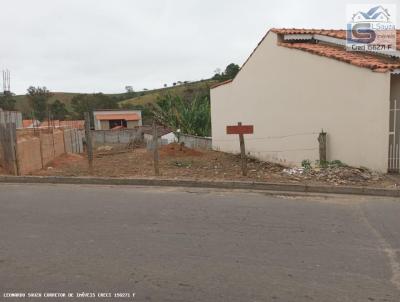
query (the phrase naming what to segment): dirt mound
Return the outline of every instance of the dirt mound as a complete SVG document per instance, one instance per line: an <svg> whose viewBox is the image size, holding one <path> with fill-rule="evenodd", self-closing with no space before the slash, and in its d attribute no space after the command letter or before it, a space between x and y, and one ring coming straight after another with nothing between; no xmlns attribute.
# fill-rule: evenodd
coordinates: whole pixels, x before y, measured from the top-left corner
<svg viewBox="0 0 400 302"><path fill-rule="evenodd" d="M49 167L56 168L76 162L82 161L84 158L85 157L79 154L67 153L58 157L51 162L47 165L47 169Z"/></svg>
<svg viewBox="0 0 400 302"><path fill-rule="evenodd" d="M202 152L192 149L188 148L177 143L173 143L167 145L161 146L159 150L159 154L162 156L178 157L185 156L202 156L203 154Z"/></svg>

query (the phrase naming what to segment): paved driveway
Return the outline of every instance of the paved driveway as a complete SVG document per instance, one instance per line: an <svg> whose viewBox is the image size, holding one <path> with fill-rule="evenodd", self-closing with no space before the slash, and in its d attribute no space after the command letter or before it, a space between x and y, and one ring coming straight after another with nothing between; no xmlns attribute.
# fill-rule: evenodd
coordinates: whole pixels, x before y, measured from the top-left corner
<svg viewBox="0 0 400 302"><path fill-rule="evenodd" d="M396 199L340 196L286 197L253 192L230 192L218 190L56 185L2 185L0 191L0 301L16 301L20 299L4 297L9 293L83 293L136 293L134 298L109 298L23 299L35 301L208 301L250 301L400 301L400 201Z"/></svg>

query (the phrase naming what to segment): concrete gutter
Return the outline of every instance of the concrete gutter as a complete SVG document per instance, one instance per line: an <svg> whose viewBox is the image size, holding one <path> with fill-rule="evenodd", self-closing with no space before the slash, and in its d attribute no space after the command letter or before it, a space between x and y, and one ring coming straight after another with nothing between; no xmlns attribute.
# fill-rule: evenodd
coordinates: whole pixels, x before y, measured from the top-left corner
<svg viewBox="0 0 400 302"><path fill-rule="evenodd" d="M214 188L225 189L239 189L258 190L273 191L290 192L313 193L346 194L375 196L400 197L400 189L391 189L364 187L315 185L295 184L268 183L262 182L230 181L214 181L192 180L158 179L139 179L117 178L85 177L75 177L19 176L0 176L0 183L38 184L74 184L97 185L119 185L142 186L156 186L179 187Z"/></svg>

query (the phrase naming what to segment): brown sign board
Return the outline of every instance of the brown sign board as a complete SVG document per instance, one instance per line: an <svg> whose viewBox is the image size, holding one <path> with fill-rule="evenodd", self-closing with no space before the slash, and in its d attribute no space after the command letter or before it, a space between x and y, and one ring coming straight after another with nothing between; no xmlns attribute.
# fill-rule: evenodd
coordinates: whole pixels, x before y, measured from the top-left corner
<svg viewBox="0 0 400 302"><path fill-rule="evenodd" d="M226 130L227 134L253 134L254 132L254 126L252 125L237 125L233 126L227 126Z"/></svg>

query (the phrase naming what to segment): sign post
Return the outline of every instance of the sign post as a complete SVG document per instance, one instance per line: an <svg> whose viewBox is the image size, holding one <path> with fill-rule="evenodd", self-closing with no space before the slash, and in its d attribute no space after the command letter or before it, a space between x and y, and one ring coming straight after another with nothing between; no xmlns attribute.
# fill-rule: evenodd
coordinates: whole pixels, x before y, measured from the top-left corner
<svg viewBox="0 0 400 302"><path fill-rule="evenodd" d="M239 121L237 126L227 126L227 127L226 131L228 135L233 134L238 134L239 136L240 147L241 155L241 161L242 175L245 176L247 175L247 165L246 154L245 149L244 134L253 134L254 132L254 126L252 125L244 125L240 122Z"/></svg>

